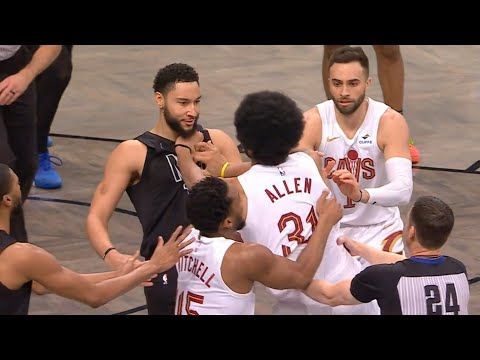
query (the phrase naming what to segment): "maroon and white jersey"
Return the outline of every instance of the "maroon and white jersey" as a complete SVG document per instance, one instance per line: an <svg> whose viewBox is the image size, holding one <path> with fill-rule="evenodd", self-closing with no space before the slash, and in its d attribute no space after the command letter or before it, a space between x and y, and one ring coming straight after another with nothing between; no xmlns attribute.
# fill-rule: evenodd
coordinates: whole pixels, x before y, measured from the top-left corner
<svg viewBox="0 0 480 360"><path fill-rule="evenodd" d="M197 230L192 230L196 240L185 249L194 248L193 252L181 258L176 266L178 272L176 306L176 315L254 315L255 307L255 295L252 288L250 292L243 294L238 293L232 290L224 283L221 272L221 267L225 253L236 242L222 237L218 238L208 238L199 235Z"/></svg>
<svg viewBox="0 0 480 360"><path fill-rule="evenodd" d="M286 161L279 166L272 166L254 165L245 173L239 176L238 179L247 197L248 207L246 225L240 232L244 241L257 243L265 246L277 255L288 256L298 245L306 242L312 234L312 227L316 225L317 219L315 208L317 199L326 187L312 158L305 153L300 152L289 155Z"/></svg>
<svg viewBox="0 0 480 360"><path fill-rule="evenodd" d="M334 169L346 169L355 175L361 189L381 187L389 183L386 173L384 153L378 148L377 136L380 118L389 107L383 103L368 98L368 109L364 121L352 139L348 138L337 123L334 103L332 99L316 105L322 121L322 135L321 144L318 150L324 153L325 164L329 159L334 159L336 164ZM385 207L368 204L356 203L344 195L332 180L327 180L336 198L344 206L344 216L340 224L353 226L360 225L372 225L394 220L400 217L399 207Z"/></svg>
<svg viewBox="0 0 480 360"><path fill-rule="evenodd" d="M248 207L246 225L240 232L244 241L260 244L270 249L274 254L287 257L295 261L311 236L314 228L318 221L315 208L318 199L326 186L320 175L316 165L312 158L304 152L297 152L289 155L286 161L278 166L253 165L248 171L238 177L247 197ZM323 258L314 278L335 282L352 277L361 270L361 264L342 247L335 244L339 234L339 228L338 223L332 230L326 244ZM268 292L278 301L287 301L295 304L295 309L301 314L327 314L334 313L333 309L310 299L300 291L292 289L278 290L266 288ZM359 313L366 314L375 313L365 304L345 307L346 313ZM278 313L288 313L282 311Z"/></svg>

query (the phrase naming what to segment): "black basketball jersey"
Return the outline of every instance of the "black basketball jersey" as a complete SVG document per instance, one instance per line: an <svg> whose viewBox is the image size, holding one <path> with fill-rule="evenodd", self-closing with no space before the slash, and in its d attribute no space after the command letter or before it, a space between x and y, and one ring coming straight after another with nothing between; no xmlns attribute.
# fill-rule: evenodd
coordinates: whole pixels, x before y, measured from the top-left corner
<svg viewBox="0 0 480 360"><path fill-rule="evenodd" d="M447 256L435 257L437 258L414 257L392 264L373 265L368 267L354 277L351 284L351 293L358 300L362 302L369 302L376 299L383 315L467 315L470 294L466 268L460 261Z"/></svg>
<svg viewBox="0 0 480 360"><path fill-rule="evenodd" d="M29 281L16 290L11 290L6 287L0 282L0 315L28 315L29 305L32 286L32 281ZM4 250L9 246L17 242L14 238L9 235L4 231L0 229L0 251Z"/></svg>
<svg viewBox="0 0 480 360"><path fill-rule="evenodd" d="M178 225L187 226L189 222L186 213L186 202L188 191L179 170L173 141L148 131L135 138L147 146L147 152L141 179L137 184L127 187L126 191L136 211L143 230L143 239L140 252L146 259L150 258L158 241L158 236L162 236L166 242ZM198 130L203 132L205 142L211 140L208 131L198 126Z"/></svg>

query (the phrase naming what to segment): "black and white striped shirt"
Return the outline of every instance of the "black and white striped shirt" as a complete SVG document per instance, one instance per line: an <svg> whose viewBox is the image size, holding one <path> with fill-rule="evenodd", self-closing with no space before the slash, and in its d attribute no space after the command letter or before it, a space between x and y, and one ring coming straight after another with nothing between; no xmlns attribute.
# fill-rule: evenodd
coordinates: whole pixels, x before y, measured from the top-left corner
<svg viewBox="0 0 480 360"><path fill-rule="evenodd" d="M392 264L371 265L355 276L351 284L351 294L358 300L365 303L376 299L383 315L468 315L468 306L470 294L466 269L463 263L453 258L447 256L435 257L437 258L414 257Z"/></svg>

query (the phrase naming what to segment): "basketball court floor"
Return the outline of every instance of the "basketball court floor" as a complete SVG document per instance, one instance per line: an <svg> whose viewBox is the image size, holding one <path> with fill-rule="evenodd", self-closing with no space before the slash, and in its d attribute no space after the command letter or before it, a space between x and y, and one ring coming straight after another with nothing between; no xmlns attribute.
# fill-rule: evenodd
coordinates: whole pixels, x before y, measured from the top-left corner
<svg viewBox="0 0 480 360"><path fill-rule="evenodd" d="M158 112L154 102L152 86L154 76L159 68L173 62L184 62L196 68L199 73L202 92L201 122L204 126L222 129L234 138L233 114L242 97L249 92L268 89L282 91L294 98L304 110L324 100L321 73L322 45L237 46L217 45L202 46L78 45L73 50L74 69L71 82L64 95L52 129L54 144L49 153L63 158L64 165L58 168L65 185L59 190L32 189L25 207L30 241L50 251L66 266L81 272L107 271L106 266L91 248L85 232L85 219L94 190L100 180L107 157L120 140L131 138L153 127L157 120ZM478 118L480 98L480 46L436 46L412 45L402 47L406 73L406 91L404 113L422 158L420 164L414 167L414 199L422 194L439 196L453 208L456 218L454 230L444 252L465 262L470 280L480 276L479 218L480 214L480 153L480 122ZM97 309L52 295L33 296L29 314L145 314L143 290L138 288ZM133 253L141 241L141 229L128 198L124 196L112 218L109 228L113 243L123 252ZM382 101L376 70L375 55L370 45L362 45L370 59L373 84L368 95ZM480 283L471 283L470 314L480 314ZM257 314L271 314L270 303L261 286L257 286ZM404 217L409 206L400 208Z"/></svg>

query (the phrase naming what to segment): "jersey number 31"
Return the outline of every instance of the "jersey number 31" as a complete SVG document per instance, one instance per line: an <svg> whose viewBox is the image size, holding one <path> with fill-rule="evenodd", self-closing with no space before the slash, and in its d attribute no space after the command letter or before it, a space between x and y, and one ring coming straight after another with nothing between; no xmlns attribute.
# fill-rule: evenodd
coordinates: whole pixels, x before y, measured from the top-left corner
<svg viewBox="0 0 480 360"><path fill-rule="evenodd" d="M287 235L288 243L286 244L282 244L282 252L285 257L289 255L292 251L289 244L290 242L294 241L300 244L304 243L309 240L302 235L304 228L302 218L298 214L291 212L282 215L278 222L278 228L281 233L284 230L289 222L293 223L295 229ZM311 224L312 232L313 232L318 222L318 221L314 207L312 206L306 218L306 222Z"/></svg>

